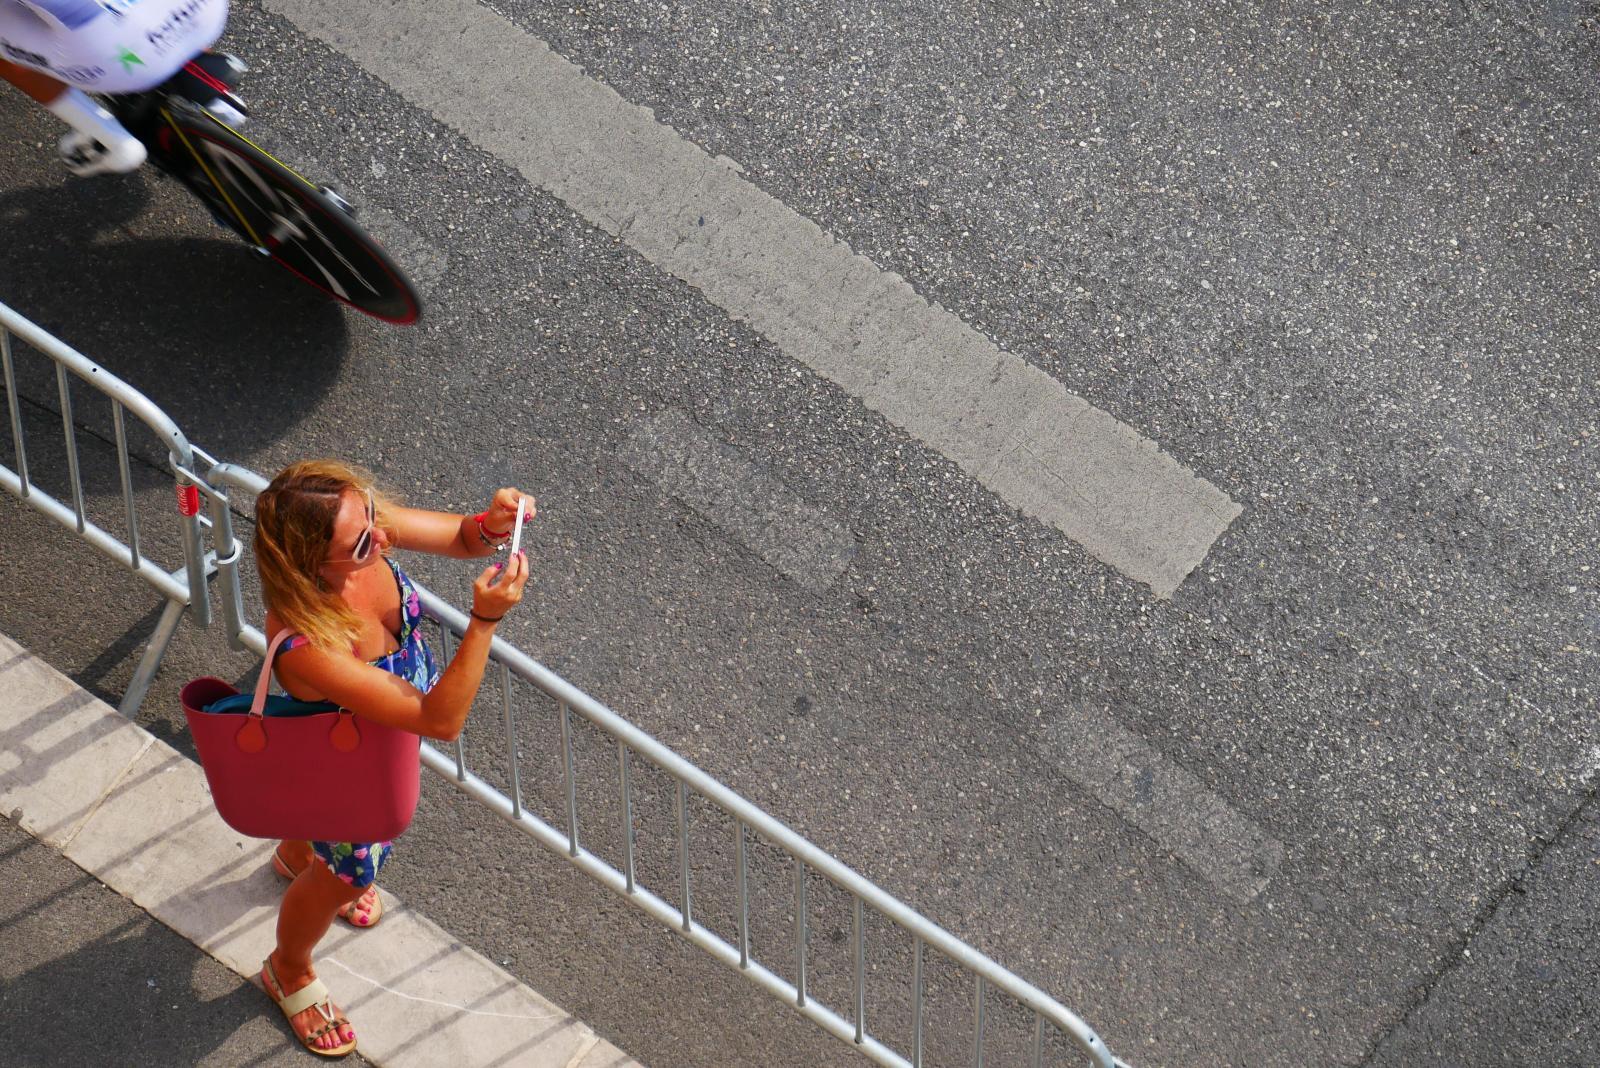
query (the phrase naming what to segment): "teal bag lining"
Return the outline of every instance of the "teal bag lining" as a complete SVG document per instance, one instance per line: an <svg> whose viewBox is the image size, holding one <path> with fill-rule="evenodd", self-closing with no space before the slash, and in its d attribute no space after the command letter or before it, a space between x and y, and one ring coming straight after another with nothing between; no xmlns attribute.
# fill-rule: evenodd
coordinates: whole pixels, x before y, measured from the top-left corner
<svg viewBox="0 0 1600 1068"><path fill-rule="evenodd" d="M315 702L302 701L288 696L271 694L266 697L263 716L288 718L307 716L339 711L340 707L335 703L323 701ZM248 714L253 701L253 695L249 693L239 693L220 699L203 707L202 712L220 714Z"/></svg>

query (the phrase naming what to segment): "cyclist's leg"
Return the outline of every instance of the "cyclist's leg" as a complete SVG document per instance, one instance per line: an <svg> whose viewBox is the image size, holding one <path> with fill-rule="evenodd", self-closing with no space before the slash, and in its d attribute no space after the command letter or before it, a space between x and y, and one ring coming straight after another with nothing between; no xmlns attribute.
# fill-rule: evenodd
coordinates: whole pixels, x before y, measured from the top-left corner
<svg viewBox="0 0 1600 1068"><path fill-rule="evenodd" d="M55 79L30 68L0 60L0 78L12 84L68 124L74 131L62 139L60 150L63 160L75 173L87 174L131 171L138 167L146 157L146 150L111 114L83 93Z"/></svg>
<svg viewBox="0 0 1600 1068"><path fill-rule="evenodd" d="M69 86L64 79L90 84L101 67L69 62L58 42L72 33L15 4L0 3L0 49L6 58L0 60L0 77L15 86L73 128L58 146L64 161L78 175L130 171L141 165L147 155L143 146L106 110L80 90Z"/></svg>
<svg viewBox="0 0 1600 1068"><path fill-rule="evenodd" d="M35 101L46 106L68 88L65 83L31 68L22 66L0 58L0 79L9 82Z"/></svg>
<svg viewBox="0 0 1600 1068"><path fill-rule="evenodd" d="M167 81L190 59L217 41L226 23L228 0L181 0L173 5L149 3L131 5L113 14L106 6L82 8L83 18L67 23L45 19L24 5L0 2L0 51L16 63L98 94L139 93ZM145 147L106 111L75 87L40 102L74 129L59 144L62 159L73 172L82 175L133 170L145 160ZM35 84L41 94L49 87Z"/></svg>

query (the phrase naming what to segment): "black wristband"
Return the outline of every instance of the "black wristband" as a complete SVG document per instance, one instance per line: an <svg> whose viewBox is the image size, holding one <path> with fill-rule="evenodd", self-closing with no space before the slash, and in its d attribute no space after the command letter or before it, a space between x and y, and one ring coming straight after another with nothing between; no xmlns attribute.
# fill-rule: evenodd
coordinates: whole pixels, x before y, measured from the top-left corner
<svg viewBox="0 0 1600 1068"><path fill-rule="evenodd" d="M480 621L491 623L496 623L504 618L504 614L496 617L489 617L478 614L475 610L468 612L471 617Z"/></svg>

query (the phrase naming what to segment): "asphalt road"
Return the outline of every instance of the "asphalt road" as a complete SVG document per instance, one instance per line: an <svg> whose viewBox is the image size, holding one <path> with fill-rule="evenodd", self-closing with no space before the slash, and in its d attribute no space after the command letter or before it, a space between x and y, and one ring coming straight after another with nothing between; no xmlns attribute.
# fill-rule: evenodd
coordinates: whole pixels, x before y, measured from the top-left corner
<svg viewBox="0 0 1600 1068"><path fill-rule="evenodd" d="M247 86L260 138L369 208L431 302L423 326L400 332L328 309L231 243L184 196L149 175L76 184L57 174L49 120L12 98L0 113L0 297L145 390L211 452L268 473L290 458L329 452L364 462L413 503L474 510L492 486L514 482L539 494L535 594L504 634L856 868L1078 1011L1135 1065L1412 1063L1425 1046L1454 1064L1596 1064L1594 812L1597 664L1595 253L1599 27L1593 6L1152 5L1105 2L1083 5L496 5L501 14L874 263L1155 445L1244 507L1169 599L1123 576L687 283L269 7L236 6L230 43L256 67ZM846 1064L853 1057L462 802L434 789L390 873L395 891L652 1066ZM153 620L149 597L15 504L0 507L0 627L97 692L115 697ZM209 635L183 633L140 721L178 738L175 690L188 674L248 672ZM470 576L457 564L405 562L439 592L461 597ZM956 1062L968 1010L948 990L949 1047L929 1063ZM54 389L29 378L27 415L49 434ZM800 515L756 530L730 516ZM504 99L505 125L541 101ZM843 940L846 912L818 926ZM531 787L559 807L558 780Z"/></svg>

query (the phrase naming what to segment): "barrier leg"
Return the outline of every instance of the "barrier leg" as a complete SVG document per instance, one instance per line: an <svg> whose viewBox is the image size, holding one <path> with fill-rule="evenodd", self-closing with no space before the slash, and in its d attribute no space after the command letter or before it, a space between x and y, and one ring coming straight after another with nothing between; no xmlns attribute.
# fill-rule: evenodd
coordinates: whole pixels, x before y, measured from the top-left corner
<svg viewBox="0 0 1600 1068"><path fill-rule="evenodd" d="M135 717L150 686L161 661L183 615L186 606L178 601L168 600L136 670L130 682L119 707L119 712L130 719Z"/></svg>

